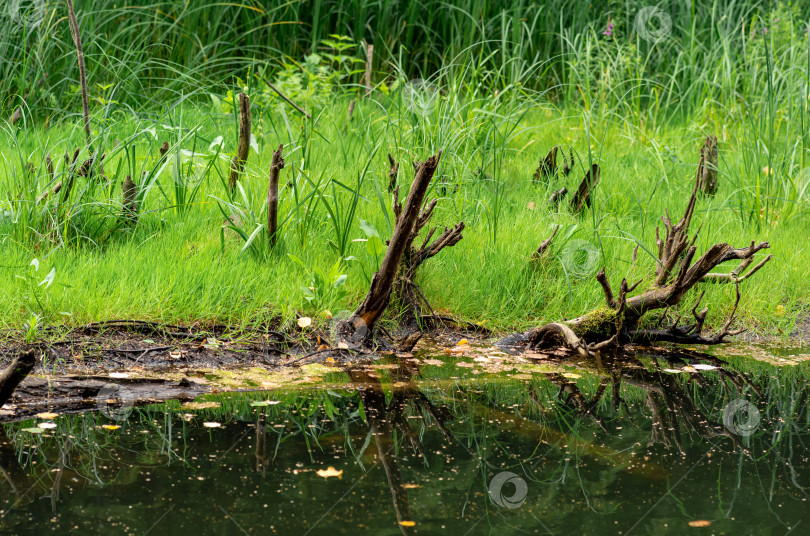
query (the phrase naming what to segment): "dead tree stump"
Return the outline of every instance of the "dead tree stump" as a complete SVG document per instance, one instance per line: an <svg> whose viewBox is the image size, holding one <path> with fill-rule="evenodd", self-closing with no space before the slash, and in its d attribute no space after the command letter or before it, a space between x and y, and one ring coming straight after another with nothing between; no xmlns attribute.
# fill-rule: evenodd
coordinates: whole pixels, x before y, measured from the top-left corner
<svg viewBox="0 0 810 536"><path fill-rule="evenodd" d="M273 153L269 174L269 183L267 203L268 209L268 228L269 240L271 248L275 246L277 242L278 221L277 221L279 193L279 183L280 171L284 168L285 164L282 154L283 148L282 143L277 150Z"/></svg>
<svg viewBox="0 0 810 536"><path fill-rule="evenodd" d="M600 169L598 164L594 163L591 170L588 171L580 184L578 189L574 196L570 202L570 207L573 213L577 214L581 212L586 205L589 209L591 205L591 194L600 180Z"/></svg>
<svg viewBox="0 0 810 536"><path fill-rule="evenodd" d="M572 320L548 324L528 333L529 346L545 346L557 339L584 356L606 347L637 341L649 343L662 341L689 344L720 344L726 337L742 332L730 330L741 297L739 283L760 269L772 256L767 256L745 275L739 276L753 262L755 254L770 247L769 242L753 242L746 248L737 248L725 243L715 244L696 260L696 235L690 238L689 229L702 177L699 166L692 193L683 217L674 225L668 213L662 219L666 233L662 240L657 227L658 264L652 287L636 295L629 296L641 281L631 286L624 278L621 282L618 298L614 294L603 269L596 277L603 289L606 300L606 307L599 308ZM719 332L710 336L704 335L703 329L708 309L697 310L703 295L702 293L691 312L695 322L679 326L680 314L671 326L662 328L667 309L678 305L693 287L702 281L728 281L736 284L736 300L729 318ZM640 321L645 314L658 309L666 309L655 329L640 327ZM728 274L712 274L712 270L721 264L731 260L741 261L737 269Z"/></svg>
<svg viewBox="0 0 810 536"><path fill-rule="evenodd" d="M701 158L698 170L698 174L700 182L700 190L704 195L714 196L718 188L718 144L716 136L708 136L705 140L700 152Z"/></svg>
<svg viewBox="0 0 810 536"><path fill-rule="evenodd" d="M239 136L237 150L236 154L233 159L229 179L229 188L232 194L235 190L237 181L239 177L244 171L250 148L251 124L251 117L250 102L248 96L244 93L240 93L238 98L239 102Z"/></svg>
<svg viewBox="0 0 810 536"><path fill-rule="evenodd" d="M353 342L367 341L373 334L375 326L388 304L393 287L400 269L400 263L413 239L413 232L419 219L421 207L431 180L438 166L441 156L441 150L437 155L432 156L420 164L406 201L397 218L395 226L379 271L373 275L368 293L363 301L350 318L340 325L341 335Z"/></svg>

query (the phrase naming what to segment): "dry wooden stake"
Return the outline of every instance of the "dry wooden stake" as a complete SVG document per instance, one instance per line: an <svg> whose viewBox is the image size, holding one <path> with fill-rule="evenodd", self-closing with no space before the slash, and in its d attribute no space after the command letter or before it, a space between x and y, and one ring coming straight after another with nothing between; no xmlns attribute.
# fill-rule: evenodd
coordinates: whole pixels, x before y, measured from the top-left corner
<svg viewBox="0 0 810 536"><path fill-rule="evenodd" d="M238 97L239 103L239 136L237 150L232 162L229 180L229 189L232 194L235 190L237 181L244 170L249 154L251 130L251 114L249 97L244 93L240 93Z"/></svg>
<svg viewBox="0 0 810 536"><path fill-rule="evenodd" d="M275 246L277 242L277 238L278 224L277 220L279 192L279 178L281 169L283 169L285 165L282 154L283 148L283 143L273 154L269 174L269 184L267 204L268 206L268 226L269 240L271 248Z"/></svg>

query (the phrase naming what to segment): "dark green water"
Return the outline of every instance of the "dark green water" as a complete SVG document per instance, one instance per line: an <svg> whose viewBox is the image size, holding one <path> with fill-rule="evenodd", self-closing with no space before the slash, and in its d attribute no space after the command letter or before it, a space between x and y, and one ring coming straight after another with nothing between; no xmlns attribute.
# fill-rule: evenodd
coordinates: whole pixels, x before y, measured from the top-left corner
<svg viewBox="0 0 810 536"><path fill-rule="evenodd" d="M523 365L499 372L487 367L417 366L336 372L326 376L333 388L206 396L217 408L183 409L178 402L135 408L127 412L65 415L53 420L57 427L37 434L26 431L44 419L2 425L0 436L0 534L298 534L622 534L752 534L763 535L810 534L810 444L807 379L805 364L778 367L737 357L728 364L710 358L665 360L643 356L611 363L591 362L549 370ZM702 370L678 372L686 363L710 365ZM317 474L332 466L340 478ZM268 399L279 403L251 405Z"/></svg>

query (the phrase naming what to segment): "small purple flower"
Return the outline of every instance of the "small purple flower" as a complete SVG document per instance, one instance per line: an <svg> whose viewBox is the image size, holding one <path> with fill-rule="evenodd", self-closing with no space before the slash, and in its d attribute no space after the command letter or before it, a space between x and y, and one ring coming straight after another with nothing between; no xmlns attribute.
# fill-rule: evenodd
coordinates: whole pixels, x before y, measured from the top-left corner
<svg viewBox="0 0 810 536"><path fill-rule="evenodd" d="M613 23L609 21L607 25L607 28L601 34L609 37L612 36L613 28Z"/></svg>

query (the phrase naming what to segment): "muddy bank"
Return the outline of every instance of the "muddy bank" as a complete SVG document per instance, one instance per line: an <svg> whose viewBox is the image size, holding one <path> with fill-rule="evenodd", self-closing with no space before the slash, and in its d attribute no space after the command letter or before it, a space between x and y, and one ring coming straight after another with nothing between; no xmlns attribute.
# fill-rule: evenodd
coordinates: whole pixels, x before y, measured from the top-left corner
<svg viewBox="0 0 810 536"><path fill-rule="evenodd" d="M18 421L45 412L72 413L95 410L114 416L132 407L176 399L187 403L204 393L285 388L300 385L314 387L332 372L340 372L352 367L394 362L410 366L433 365L469 358L484 372L491 372L499 366L527 363L560 363L574 367L583 359L565 347L543 352L525 351L525 334L512 334L504 337L482 336L451 329L436 330L424 334L410 353L382 348L371 354L332 346L328 332L304 331L288 334L270 330L233 333L225 327L199 328L160 325L148 322L111 322L92 325L58 334L51 333L51 340L35 345L40 356L33 372L17 389L9 402L0 411L0 422ZM744 356L778 366L798 363L810 358L810 351L798 355L734 343L711 350L715 355ZM681 359L699 359L711 355L694 349L631 346L622 351L628 354L651 352L661 356L671 353ZM23 349L32 347L10 339L0 345L0 371ZM806 329L782 347L800 347L810 340Z"/></svg>

